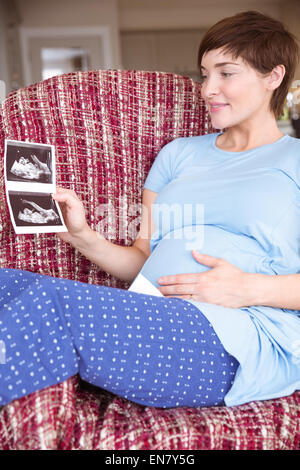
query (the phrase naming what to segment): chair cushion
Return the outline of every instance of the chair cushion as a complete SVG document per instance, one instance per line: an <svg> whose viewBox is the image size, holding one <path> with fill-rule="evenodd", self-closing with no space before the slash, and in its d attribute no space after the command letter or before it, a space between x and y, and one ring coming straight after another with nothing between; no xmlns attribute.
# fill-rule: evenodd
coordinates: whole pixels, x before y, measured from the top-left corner
<svg viewBox="0 0 300 470"><path fill-rule="evenodd" d="M176 408L165 410L137 405L87 384L82 384L78 377L72 377L67 381L15 401L0 410L0 448L6 450L37 450L41 449L80 450L223 450L295 450L300 448L300 393L279 399L262 402L254 402L232 408L222 407L200 408Z"/></svg>

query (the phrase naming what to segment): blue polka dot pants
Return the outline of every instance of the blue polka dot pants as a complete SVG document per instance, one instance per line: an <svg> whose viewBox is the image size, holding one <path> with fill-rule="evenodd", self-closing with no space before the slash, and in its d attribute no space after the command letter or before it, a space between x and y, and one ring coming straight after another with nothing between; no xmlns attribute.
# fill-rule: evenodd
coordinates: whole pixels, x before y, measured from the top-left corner
<svg viewBox="0 0 300 470"><path fill-rule="evenodd" d="M164 408L186 406L194 407L223 405L225 396L233 382L238 365L237 361L225 351L208 320L195 306L183 299L158 297L140 294L121 289L95 285L18 270L1 268L0 273L0 406L33 392L61 382L78 373L83 380L139 404Z"/></svg>

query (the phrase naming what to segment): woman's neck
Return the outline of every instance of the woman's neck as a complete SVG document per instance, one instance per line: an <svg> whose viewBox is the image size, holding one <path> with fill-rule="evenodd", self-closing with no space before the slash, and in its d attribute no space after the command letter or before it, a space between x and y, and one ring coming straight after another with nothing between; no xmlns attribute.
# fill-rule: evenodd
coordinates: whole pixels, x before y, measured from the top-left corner
<svg viewBox="0 0 300 470"><path fill-rule="evenodd" d="M264 126L262 129L250 130L252 131L233 128L228 128L217 138L216 145L219 148L226 151L239 152L250 150L257 147L264 145L274 143L285 135L280 131L276 123L274 127L267 129Z"/></svg>

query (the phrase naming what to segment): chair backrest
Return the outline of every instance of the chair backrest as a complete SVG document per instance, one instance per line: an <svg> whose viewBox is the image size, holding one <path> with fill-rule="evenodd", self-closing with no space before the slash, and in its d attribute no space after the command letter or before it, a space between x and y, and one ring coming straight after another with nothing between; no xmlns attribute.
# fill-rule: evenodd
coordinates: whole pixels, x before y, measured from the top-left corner
<svg viewBox="0 0 300 470"><path fill-rule="evenodd" d="M0 140L2 156L0 163L0 211L1 235L0 258L1 266L20 269L87 282L125 288L129 285L102 271L70 246L62 241L54 234L16 235L10 220L5 194L3 164L4 158L4 138L55 145L57 185L75 190L85 205L88 223L94 229L101 232L109 240L117 244L131 245L138 233L141 210L141 200L143 183L158 152L168 142L178 137L200 135L213 131L200 93L201 85L186 77L160 72L104 70L72 73L54 77L19 90L9 95L2 105Z"/></svg>

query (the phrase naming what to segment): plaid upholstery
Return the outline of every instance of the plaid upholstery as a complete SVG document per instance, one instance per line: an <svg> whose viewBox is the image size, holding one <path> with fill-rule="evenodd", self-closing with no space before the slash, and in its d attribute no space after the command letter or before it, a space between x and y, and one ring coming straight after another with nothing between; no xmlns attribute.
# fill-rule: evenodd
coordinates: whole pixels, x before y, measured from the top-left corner
<svg viewBox="0 0 300 470"><path fill-rule="evenodd" d="M154 159L161 147L176 137L198 135L212 131L200 93L200 85L187 78L161 72L116 71L93 71L74 73L58 76L12 93L3 103L0 127L0 145L3 156L4 138L53 144L56 150L57 184L75 191L84 202L89 225L115 244L131 245L139 229L139 212L143 183ZM0 449L273 449L300 449L300 392L280 399L253 403L233 408L220 407L195 409L185 408L165 410L140 406L88 385L75 376L64 382L13 402L0 410ZM55 234L15 235L9 217L5 198L2 157L0 161L0 256L1 266L15 268L92 283L127 288L127 284L103 272L71 247L60 240Z"/></svg>
<svg viewBox="0 0 300 470"><path fill-rule="evenodd" d="M76 376L67 381L16 401L2 409L0 413L0 448L5 450L44 449L75 450L186 450L204 449L227 450L288 450L300 448L300 394L265 402L254 402L234 408L219 407L205 408L181 408L165 410L141 406L98 390L87 384L82 384Z"/></svg>
<svg viewBox="0 0 300 470"><path fill-rule="evenodd" d="M56 150L57 184L66 188L75 190L86 206L88 223L94 229L102 232L106 238L115 243L130 245L137 236L138 222L134 208L141 202L142 186L155 157L162 146L177 137L206 133L209 129L205 107L200 101L200 87L191 80L163 73L100 71L72 73L56 77L12 93L3 104L3 126L6 138L54 145ZM124 283L101 271L84 257L53 234L21 235L15 236L9 217L3 189L0 194L1 223L3 228L1 235L0 258L5 266L87 282L126 288ZM3 188L3 158L0 162L1 188Z"/></svg>

